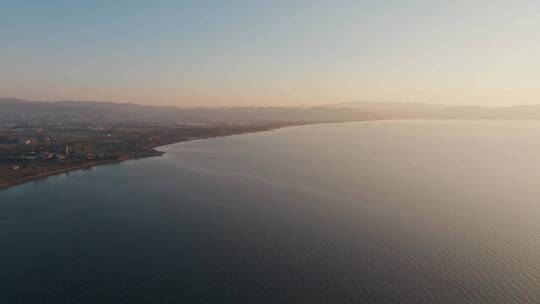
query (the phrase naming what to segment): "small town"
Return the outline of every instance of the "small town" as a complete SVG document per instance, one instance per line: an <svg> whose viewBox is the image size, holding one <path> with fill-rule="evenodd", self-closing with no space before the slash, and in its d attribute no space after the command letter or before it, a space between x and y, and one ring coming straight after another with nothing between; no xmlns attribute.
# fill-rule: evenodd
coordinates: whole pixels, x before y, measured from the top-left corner
<svg viewBox="0 0 540 304"><path fill-rule="evenodd" d="M0 126L0 189L32 180L82 168L89 168L97 165L110 164L132 159L162 155L163 153L154 148L168 144L201 138L214 137L265 130L280 126L264 124L255 125L247 124L229 124L189 123L123 122L98 125L77 121L76 123L68 122L52 125L42 122L38 124L19 124L5 123Z"/></svg>

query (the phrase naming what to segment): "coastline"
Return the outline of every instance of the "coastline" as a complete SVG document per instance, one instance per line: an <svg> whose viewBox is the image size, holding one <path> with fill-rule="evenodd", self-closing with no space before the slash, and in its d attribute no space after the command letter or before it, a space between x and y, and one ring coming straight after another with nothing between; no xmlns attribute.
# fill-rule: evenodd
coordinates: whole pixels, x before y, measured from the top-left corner
<svg viewBox="0 0 540 304"><path fill-rule="evenodd" d="M87 163L80 165L67 167L55 170L48 171L33 175L21 178L1 184L0 185L0 191L7 189L11 187L23 184L29 182L47 178L51 176L78 170L91 168L95 166L111 164L116 164L122 162L123 160L112 161L111 159L107 161L95 162Z"/></svg>
<svg viewBox="0 0 540 304"><path fill-rule="evenodd" d="M39 180L45 179L49 177L78 170L89 169L98 166L115 164L119 164L125 161L152 157L161 156L166 153L157 149L174 144L196 140L205 139L216 138L247 134L272 131L283 128L328 123L344 123L337 121L335 122L312 122L288 124L278 126L266 127L256 130L251 130L247 131L245 130L235 133L212 136L204 136L180 140L164 141L151 147L151 151L149 153L142 155L136 155L126 156L116 160L112 160L94 161L49 171L41 172L34 175L27 176L3 183L0 183L0 191L8 189L12 187Z"/></svg>

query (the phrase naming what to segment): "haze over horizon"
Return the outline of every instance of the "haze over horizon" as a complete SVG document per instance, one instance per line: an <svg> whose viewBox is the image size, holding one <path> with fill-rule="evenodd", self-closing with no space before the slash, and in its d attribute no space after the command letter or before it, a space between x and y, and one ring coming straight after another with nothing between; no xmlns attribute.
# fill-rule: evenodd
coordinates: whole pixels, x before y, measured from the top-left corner
<svg viewBox="0 0 540 304"><path fill-rule="evenodd" d="M540 42L536 38L540 24L540 4L534 1L455 1L451 3L420 1L283 1L278 4L260 1L91 1L34 1L0 3L0 39L3 43L0 64L0 97L13 97L31 100L86 100L128 102L151 105L199 106L316 105L366 100L432 103L454 105L469 104L489 106L540 104L540 58L536 55L540 50Z"/></svg>

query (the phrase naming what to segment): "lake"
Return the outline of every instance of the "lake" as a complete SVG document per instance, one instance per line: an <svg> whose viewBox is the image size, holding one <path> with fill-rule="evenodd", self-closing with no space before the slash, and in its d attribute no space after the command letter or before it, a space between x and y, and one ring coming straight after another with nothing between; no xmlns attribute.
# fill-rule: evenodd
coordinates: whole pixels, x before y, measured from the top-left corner
<svg viewBox="0 0 540 304"><path fill-rule="evenodd" d="M540 121L427 121L388 121L314 125L281 129L275 131L186 142L163 147L164 156L81 170L14 187L0 192L0 303L536 303L540 302Z"/></svg>

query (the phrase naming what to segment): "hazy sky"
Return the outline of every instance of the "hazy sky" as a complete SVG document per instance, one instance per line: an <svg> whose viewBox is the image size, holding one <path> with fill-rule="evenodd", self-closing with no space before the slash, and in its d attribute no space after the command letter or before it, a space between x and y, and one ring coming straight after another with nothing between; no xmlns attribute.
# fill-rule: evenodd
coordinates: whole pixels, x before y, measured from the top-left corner
<svg viewBox="0 0 540 304"><path fill-rule="evenodd" d="M366 100L375 101L412 101L454 104L489 104L496 105L540 103L540 1L336 1L303 0L299 1L237 1L233 0L197 1L111 1L0 0L0 96L42 100L57 100L61 99L129 101L150 104L195 105L277 105L318 104Z"/></svg>

